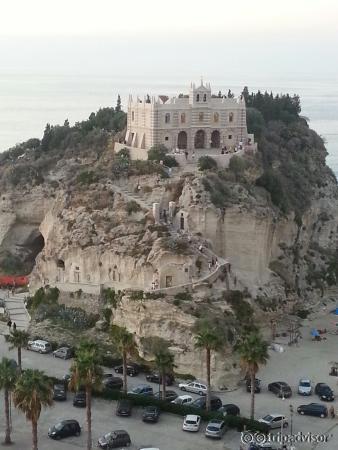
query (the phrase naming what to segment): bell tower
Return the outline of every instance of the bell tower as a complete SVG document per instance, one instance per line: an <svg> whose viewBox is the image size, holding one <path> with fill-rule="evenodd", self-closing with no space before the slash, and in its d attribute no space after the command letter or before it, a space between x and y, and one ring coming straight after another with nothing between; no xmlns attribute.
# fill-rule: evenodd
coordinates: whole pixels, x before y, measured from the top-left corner
<svg viewBox="0 0 338 450"><path fill-rule="evenodd" d="M209 103L211 96L211 90L210 83L206 83L206 84L203 83L203 79L201 79L201 83L199 87L196 87L195 83L191 83L189 94L189 103L194 106L196 107L201 106L205 106Z"/></svg>

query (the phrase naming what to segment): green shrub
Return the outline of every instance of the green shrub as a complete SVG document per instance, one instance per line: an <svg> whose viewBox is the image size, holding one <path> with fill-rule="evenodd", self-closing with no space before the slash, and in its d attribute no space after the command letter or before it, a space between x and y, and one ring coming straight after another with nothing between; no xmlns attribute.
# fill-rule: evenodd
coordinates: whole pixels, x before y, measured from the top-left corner
<svg viewBox="0 0 338 450"><path fill-rule="evenodd" d="M144 298L144 291L142 290L134 290L136 291L131 291L129 294L129 298L132 300L143 300Z"/></svg>
<svg viewBox="0 0 338 450"><path fill-rule="evenodd" d="M174 297L175 300L184 301L192 301L192 295L188 292L178 292Z"/></svg>
<svg viewBox="0 0 338 450"><path fill-rule="evenodd" d="M217 168L217 163L212 157L208 156L201 156L198 160L198 168L200 171L211 170L216 170Z"/></svg>
<svg viewBox="0 0 338 450"><path fill-rule="evenodd" d="M164 161L164 160L166 156L169 152L169 150L165 145L159 144L161 145L156 145L150 148L148 152L148 160L151 161L155 161L157 162Z"/></svg>
<svg viewBox="0 0 338 450"><path fill-rule="evenodd" d="M174 157L170 155L166 155L163 159L163 164L168 167L172 168L173 167L177 167L179 165L175 158Z"/></svg>
<svg viewBox="0 0 338 450"><path fill-rule="evenodd" d="M77 182L78 183L86 185L89 185L97 181L97 177L94 173L93 171L83 171L78 175L76 180Z"/></svg>
<svg viewBox="0 0 338 450"><path fill-rule="evenodd" d="M140 205L135 201L133 200L129 201L128 201L126 205L126 210L129 216L130 215L133 213L136 213L140 211L141 209Z"/></svg>

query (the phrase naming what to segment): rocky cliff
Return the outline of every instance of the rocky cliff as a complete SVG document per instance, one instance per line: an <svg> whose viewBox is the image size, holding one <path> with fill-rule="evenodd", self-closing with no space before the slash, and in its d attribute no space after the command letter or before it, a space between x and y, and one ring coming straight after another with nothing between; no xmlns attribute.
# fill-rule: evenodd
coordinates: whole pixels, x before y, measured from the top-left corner
<svg viewBox="0 0 338 450"><path fill-rule="evenodd" d="M241 158L234 157L228 169L199 171L194 166L189 174L176 167L168 179L160 164L143 161L130 161L115 154L109 140L91 143L86 141L86 147L71 147L69 154L64 148L44 153L39 146L12 150L0 162L1 199L0 236L0 262L4 271L31 271L30 279L32 291L43 285L54 285L65 291L83 290L98 297L103 288L125 290L126 294L113 308L113 322L136 334L141 355L150 360L149 339L159 337L166 341L174 353L179 372L205 376L202 357L194 349L194 337L202 318L215 325L227 343L225 354L215 355L212 363L213 381L219 385L227 385L233 373L238 370L236 359L229 356L239 330L255 317L263 326L266 319L262 312L275 312L287 304L301 309L324 293L326 288L336 284L338 272L336 249L338 217L338 190L335 178L325 164L326 150L320 137L310 130L303 119L298 118L291 122L267 121L260 137L258 153ZM208 263L217 256L219 264L228 264L230 271L212 273ZM130 290L148 291L154 290L162 295L129 297ZM162 213L160 220L153 215L153 202ZM26 166L30 168L30 176L21 169ZM222 375L225 371L231 375L226 381Z"/></svg>

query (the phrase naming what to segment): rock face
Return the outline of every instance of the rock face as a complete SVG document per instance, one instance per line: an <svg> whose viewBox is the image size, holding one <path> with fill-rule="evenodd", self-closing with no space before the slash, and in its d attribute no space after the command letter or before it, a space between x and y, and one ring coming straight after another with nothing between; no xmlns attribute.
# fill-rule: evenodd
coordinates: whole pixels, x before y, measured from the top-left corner
<svg viewBox="0 0 338 450"><path fill-rule="evenodd" d="M97 299L103 289L152 291L158 288L167 294L164 298L148 298L135 301L126 295L113 311L113 322L135 333L142 355L147 359L152 359L144 340L159 337L167 341L175 355L177 371L205 378L204 356L194 348L195 323L208 311L215 310L214 318L226 316L227 311L236 308L224 299L224 292L239 290L250 294L250 302L255 308L268 299L272 304L295 299L304 304L338 281L338 265L336 256L338 213L338 192L336 180L327 175L322 148L307 147L309 164L319 168L319 180L311 189L311 200L300 216L294 207L284 211L272 202L272 198L258 182L263 171L263 162L253 158L247 161L250 167L239 176L229 170L204 174L196 171L190 175L175 168L170 179L161 179L152 166L140 162L124 178L113 175L112 165L116 157L110 149L103 154L58 161L38 186L26 184L4 191L0 199L0 264L13 257L23 261L30 274L30 287L32 291L43 285L53 285L66 292L83 291ZM212 362L213 383L217 386L231 384L230 378L237 373L236 359L229 356L232 348L228 345L225 354L214 355ZM228 260L232 271L213 277L208 262L216 257ZM191 294L182 307L174 296L178 291ZM89 297L82 307L93 312ZM282 161L273 161L273 171L278 165ZM229 378L221 380L225 371ZM152 214L155 203L156 220ZM271 153L277 151L271 143ZM116 170L119 176L120 166L114 166Z"/></svg>

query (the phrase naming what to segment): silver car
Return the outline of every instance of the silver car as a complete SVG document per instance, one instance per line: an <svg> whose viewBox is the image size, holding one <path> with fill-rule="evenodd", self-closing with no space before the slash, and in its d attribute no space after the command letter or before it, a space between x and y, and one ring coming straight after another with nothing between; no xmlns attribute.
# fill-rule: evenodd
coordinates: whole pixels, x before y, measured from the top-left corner
<svg viewBox="0 0 338 450"><path fill-rule="evenodd" d="M196 393L200 395L206 395L207 391L207 387L206 385L196 381L188 383L181 383L180 382L179 387L182 391L186 391Z"/></svg>
<svg viewBox="0 0 338 450"><path fill-rule="evenodd" d="M269 429L280 428L282 427L285 428L288 426L288 422L287 418L283 415L279 414L269 414L260 419L259 418L259 422L266 424L269 428Z"/></svg>
<svg viewBox="0 0 338 450"><path fill-rule="evenodd" d="M226 432L227 428L224 421L215 419L212 419L208 424L205 431L205 436L208 437L212 438L221 439L225 432Z"/></svg>

